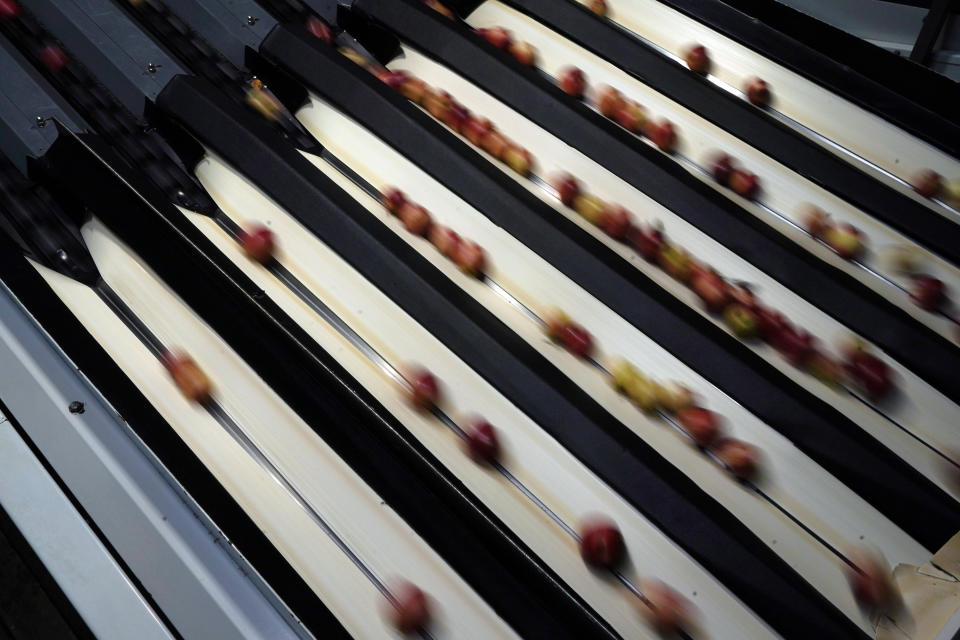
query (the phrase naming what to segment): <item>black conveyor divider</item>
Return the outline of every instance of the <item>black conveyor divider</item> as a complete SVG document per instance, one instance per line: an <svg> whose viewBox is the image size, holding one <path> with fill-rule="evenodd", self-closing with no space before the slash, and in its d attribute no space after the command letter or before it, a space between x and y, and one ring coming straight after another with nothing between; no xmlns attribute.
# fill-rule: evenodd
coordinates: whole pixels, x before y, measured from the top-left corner
<svg viewBox="0 0 960 640"><path fill-rule="evenodd" d="M795 443L804 452L929 548L938 548L960 528L960 512L952 498L822 400L805 391L739 342L657 285L601 243L561 216L435 121L333 49L315 42L302 28L280 26L265 40L260 52L398 150L600 300ZM459 295L460 290L441 282L443 289ZM507 377L492 373L494 382Z"/></svg>
<svg viewBox="0 0 960 640"><path fill-rule="evenodd" d="M840 270L821 261L689 173L677 163L544 80L537 70L519 67L513 59L468 33L462 26L415 2L380 3L357 0L354 6L390 28L400 36L487 91L505 100L510 106L597 161L704 232L890 354L955 401L960 401L960 378L952 373L960 369L960 349Z"/></svg>
<svg viewBox="0 0 960 640"><path fill-rule="evenodd" d="M149 183L99 139L85 135L81 141L63 135L43 158L43 171L59 190L84 202L287 402L350 467L522 635L539 628L558 638L601 637L610 634L577 611L570 599L531 561L525 549L507 538L484 507L465 500L466 490L454 477L439 478L434 469L441 467L425 449L407 446L413 439L392 415L299 327ZM269 583L318 637L346 635L310 589L294 574ZM260 548L244 551L255 554L274 550L270 543L261 539ZM88 145L109 164L97 163L83 144ZM183 223L176 228L169 223L177 218Z"/></svg>
<svg viewBox="0 0 960 640"><path fill-rule="evenodd" d="M558 33L634 76L647 85L815 183L938 253L955 264L960 266L960 225L901 192L881 182L743 99L715 86L706 78L689 70L603 20L584 19L584 8L575 3L552 0L504 0L509 4L543 23Z"/></svg>
<svg viewBox="0 0 960 640"><path fill-rule="evenodd" d="M616 491L621 494L768 621L781 617L810 619L825 634L858 635L851 624L726 511L643 442L629 434L596 403L487 311L314 167L301 153L271 135L265 124L221 98L197 79L181 78L171 84L159 98L157 105L230 163L339 254L580 459ZM330 77L331 86L339 86L338 77ZM788 625L780 625L783 632L790 636Z"/></svg>

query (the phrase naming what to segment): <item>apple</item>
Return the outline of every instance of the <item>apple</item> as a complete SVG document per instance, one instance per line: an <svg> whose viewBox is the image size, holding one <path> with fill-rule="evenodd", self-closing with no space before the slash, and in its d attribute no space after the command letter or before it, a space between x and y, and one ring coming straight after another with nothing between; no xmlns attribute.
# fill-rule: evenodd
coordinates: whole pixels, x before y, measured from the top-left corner
<svg viewBox="0 0 960 640"><path fill-rule="evenodd" d="M769 86L765 81L757 77L752 77L746 83L744 91L749 101L753 104L759 106L764 106L768 105L771 99L771 94Z"/></svg>
<svg viewBox="0 0 960 640"><path fill-rule="evenodd" d="M929 169L925 169L915 174L911 179L911 185L916 192L923 197L928 198L932 198L939 194L943 188L943 178L937 173Z"/></svg>
<svg viewBox="0 0 960 640"><path fill-rule="evenodd" d="M514 41L508 47L508 52L519 62L525 66L533 66L536 60L537 52L536 48L527 42Z"/></svg>
<svg viewBox="0 0 960 640"><path fill-rule="evenodd" d="M802 366L814 350L814 339L808 332L785 323L777 333L770 339L770 343L792 366Z"/></svg>
<svg viewBox="0 0 960 640"><path fill-rule="evenodd" d="M613 119L624 128L634 133L641 133L648 119L646 110L643 106L634 101L625 99L612 115Z"/></svg>
<svg viewBox="0 0 960 640"><path fill-rule="evenodd" d="M430 611L431 607L429 597L419 588L408 581L402 581L393 585L389 590L394 602L388 601L389 607L385 609L390 622L400 633L411 634L423 629L429 624L431 616Z"/></svg>
<svg viewBox="0 0 960 640"><path fill-rule="evenodd" d="M721 431L720 420L715 413L707 409L699 407L687 407L677 412L676 420L690 436L697 446L707 447L719 436Z"/></svg>
<svg viewBox="0 0 960 640"><path fill-rule="evenodd" d="M745 307L750 311L754 311L758 305L756 297L748 283L739 282L741 283L730 284L729 289L732 302L739 304Z"/></svg>
<svg viewBox="0 0 960 640"><path fill-rule="evenodd" d="M558 342L562 341L562 334L564 330L570 323L570 318L566 313L559 309L552 309L543 314L542 319L546 333L551 340Z"/></svg>
<svg viewBox="0 0 960 640"><path fill-rule="evenodd" d="M652 263L657 261L665 244L665 239L663 233L658 229L650 227L646 228L636 227L632 227L627 234L627 240L632 247L646 260Z"/></svg>
<svg viewBox="0 0 960 640"><path fill-rule="evenodd" d="M500 49L507 49L510 45L512 41L512 37L509 31L501 27L494 27L490 28L485 28L477 29L475 32L494 46Z"/></svg>
<svg viewBox="0 0 960 640"><path fill-rule="evenodd" d="M0 0L0 19L6 20L7 19L14 19L20 16L21 11L19 5L13 0Z"/></svg>
<svg viewBox="0 0 960 640"><path fill-rule="evenodd" d="M879 358L861 347L848 352L844 365L847 373L871 399L877 401L881 400L890 394L894 387L894 374L890 367Z"/></svg>
<svg viewBox="0 0 960 640"><path fill-rule="evenodd" d="M897 603L899 596L898 591L892 578L892 573L883 560L875 554L861 549L855 549L847 553L848 558L854 566L846 566L847 578L857 602L864 608L872 612L882 613Z"/></svg>
<svg viewBox="0 0 960 640"><path fill-rule="evenodd" d="M376 77L382 82L395 91L401 92L403 84L410 76L404 71L392 71L385 69L376 74Z"/></svg>
<svg viewBox="0 0 960 640"><path fill-rule="evenodd" d="M705 47L701 45L695 45L688 48L684 55L685 62L691 71L701 74L708 74L711 64L711 60Z"/></svg>
<svg viewBox="0 0 960 640"><path fill-rule="evenodd" d="M788 325L786 320L780 312L759 305L753 310L756 316L758 332L761 338L771 344Z"/></svg>
<svg viewBox="0 0 960 640"><path fill-rule="evenodd" d="M500 450L499 443L496 431L490 423L482 419L474 419L464 429L466 448L469 456L476 462L482 464L491 464L496 461Z"/></svg>
<svg viewBox="0 0 960 640"><path fill-rule="evenodd" d="M65 52L58 46L49 42L41 48L39 55L43 64L53 71L58 72L68 65L69 59Z"/></svg>
<svg viewBox="0 0 960 640"><path fill-rule="evenodd" d="M520 175L525 177L529 175L532 169L534 162L532 154L526 149L517 145L510 145L504 151L502 155L502 160L513 170Z"/></svg>
<svg viewBox="0 0 960 640"><path fill-rule="evenodd" d="M592 224L599 224L606 209L606 203L595 196L588 194L580 194L573 200L573 207L575 211Z"/></svg>
<svg viewBox="0 0 960 640"><path fill-rule="evenodd" d="M649 120L644 127L644 134L662 151L669 153L675 149L677 141L677 135L673 124L666 120L661 120L655 123Z"/></svg>
<svg viewBox="0 0 960 640"><path fill-rule="evenodd" d="M946 184L943 190L945 198L951 202L955 206L960 204L960 179L955 179L946 183Z"/></svg>
<svg viewBox="0 0 960 640"><path fill-rule="evenodd" d="M606 234L615 239L619 240L623 238L631 225L630 213L620 205L608 205L604 210L598 225Z"/></svg>
<svg viewBox="0 0 960 640"><path fill-rule="evenodd" d="M314 16L310 16L306 22L306 27L308 31L326 44L332 44L333 40L333 33L329 26L322 20Z"/></svg>
<svg viewBox="0 0 960 640"><path fill-rule="evenodd" d="M471 116L462 124L461 132L470 142L476 146L480 146L484 137L493 130L493 125L488 119Z"/></svg>
<svg viewBox="0 0 960 640"><path fill-rule="evenodd" d="M212 394L212 385L209 379L193 359L185 354L166 351L161 355L161 362L182 394L189 400L200 404L204 404L210 401Z"/></svg>
<svg viewBox="0 0 960 640"><path fill-rule="evenodd" d="M390 188L381 195L381 202L386 209L391 213L396 215L407 201L404 193L397 188Z"/></svg>
<svg viewBox="0 0 960 640"><path fill-rule="evenodd" d="M726 154L719 154L710 163L711 174L716 182L724 186L729 186L730 179L734 170L735 161L732 157Z"/></svg>
<svg viewBox="0 0 960 640"><path fill-rule="evenodd" d="M692 623L693 608L689 601L673 588L658 580L648 580L641 582L641 590L644 596L644 600L639 600L639 610L649 625L660 635L664 637L672 637L682 630L690 627Z"/></svg>
<svg viewBox="0 0 960 640"><path fill-rule="evenodd" d="M591 11L597 15L602 16L606 16L608 13L608 8L606 0L587 0L586 5Z"/></svg>
<svg viewBox="0 0 960 640"><path fill-rule="evenodd" d="M453 249L452 259L458 267L466 273L473 276L478 277L483 273L485 265L485 252L478 244L470 240L462 239Z"/></svg>
<svg viewBox="0 0 960 640"><path fill-rule="evenodd" d="M735 169L730 178L729 185L732 190L739 195L747 199L754 199L757 195L759 191L759 179L754 173L743 170Z"/></svg>
<svg viewBox="0 0 960 640"><path fill-rule="evenodd" d="M608 366L612 385L619 391L625 393L630 383L636 378L641 375L639 371L633 364L626 360L622 359L618 359Z"/></svg>
<svg viewBox="0 0 960 640"><path fill-rule="evenodd" d="M848 260L856 258L864 250L864 241L863 236L859 229L847 223L832 224L824 231L823 238L824 242L829 246L842 258Z"/></svg>
<svg viewBox="0 0 960 640"><path fill-rule="evenodd" d="M815 349L807 358L805 364L806 370L819 380L833 387L839 386L843 380L844 376L844 370L842 365L836 360L819 350Z"/></svg>
<svg viewBox="0 0 960 640"><path fill-rule="evenodd" d="M471 117L469 110L463 105L455 100L451 100L450 105L442 121L457 132L462 132L465 124Z"/></svg>
<svg viewBox="0 0 960 640"><path fill-rule="evenodd" d="M628 381L624 389L626 394L638 408L647 413L652 413L660 408L658 393L659 385L647 377L638 372L636 375Z"/></svg>
<svg viewBox="0 0 960 640"><path fill-rule="evenodd" d="M756 315L752 309L740 303L732 303L727 306L723 315L725 323L734 335L742 339L749 339L755 337L758 331L758 320Z"/></svg>
<svg viewBox="0 0 960 640"><path fill-rule="evenodd" d="M820 238L830 226L830 216L821 208L813 205L809 205L804 208L801 214L804 227L812 236Z"/></svg>
<svg viewBox="0 0 960 640"><path fill-rule="evenodd" d="M439 120L443 121L448 115L452 102L452 98L449 93L442 91L436 91L432 89L427 89L422 98L422 105L432 116Z"/></svg>
<svg viewBox="0 0 960 640"><path fill-rule="evenodd" d="M446 17L451 19L455 18L455 14L446 6L437 0L424 0L424 4L428 7L433 9L442 15Z"/></svg>
<svg viewBox="0 0 960 640"><path fill-rule="evenodd" d="M511 143L506 137L495 130L491 130L480 140L480 147L494 157L498 159L502 158L505 151L509 148Z"/></svg>
<svg viewBox="0 0 960 640"><path fill-rule="evenodd" d="M404 78L400 88L401 95L415 103L420 104L428 90L426 83L418 78L412 76L408 76Z"/></svg>
<svg viewBox="0 0 960 640"><path fill-rule="evenodd" d="M935 310L942 306L946 300L946 287L942 281L934 277L924 274L919 274L912 277L910 296L912 301L921 308L927 310Z"/></svg>
<svg viewBox="0 0 960 640"><path fill-rule="evenodd" d="M593 347L593 342L589 333L581 326L571 322L564 327L560 335L561 341L568 351L579 357L584 358L589 356Z"/></svg>
<svg viewBox="0 0 960 640"><path fill-rule="evenodd" d="M616 525L612 522L604 519L593 519L580 527L580 552L583 559L590 566L609 569L613 568L621 562L625 553L625 546L623 537Z"/></svg>
<svg viewBox="0 0 960 640"><path fill-rule="evenodd" d="M563 173L554 178L553 185L557 192L560 201L567 207L572 207L577 197L580 193L580 186L578 181L569 173Z"/></svg>
<svg viewBox="0 0 960 640"><path fill-rule="evenodd" d="M669 275L681 282L687 283L692 276L693 268L693 262L689 254L684 250L674 245L664 244L661 249L657 260L662 269Z"/></svg>
<svg viewBox="0 0 960 640"><path fill-rule="evenodd" d="M276 247L274 235L272 231L263 225L254 225L247 230L241 231L239 235L240 243L246 255L253 260L262 264L269 262L273 257Z"/></svg>
<svg viewBox="0 0 960 640"><path fill-rule="evenodd" d="M711 313L719 313L727 306L730 300L730 293L728 284L719 274L711 269L705 269L694 275L690 282L691 289L697 294Z"/></svg>
<svg viewBox="0 0 960 640"><path fill-rule="evenodd" d="M414 407L423 410L428 410L434 407L438 400L440 393L439 383L433 375L426 369L418 366L408 367L405 377L409 385L408 392L408 398Z"/></svg>
<svg viewBox="0 0 960 640"><path fill-rule="evenodd" d="M881 255L881 258L886 267L893 271L910 274L918 272L921 267L922 256L918 247L907 245L894 245L885 248Z"/></svg>
<svg viewBox="0 0 960 640"><path fill-rule="evenodd" d="M405 228L410 232L416 235L425 235L431 224L431 218L429 212L423 207L411 202L406 202L398 212L398 216Z"/></svg>
<svg viewBox="0 0 960 640"><path fill-rule="evenodd" d="M686 386L676 382L668 382L666 383L654 383L654 389L658 405L666 412L672 414L693 405L695 399L692 391Z"/></svg>
<svg viewBox="0 0 960 640"><path fill-rule="evenodd" d="M616 89L608 85L602 85L595 90L594 101L596 107L602 115L608 118L613 118L615 113L624 104L624 99L621 93Z"/></svg>
<svg viewBox="0 0 960 640"><path fill-rule="evenodd" d="M437 224L433 224L428 233L428 239L437 249L441 254L449 258L452 258L461 240L459 235L449 227Z"/></svg>
<svg viewBox="0 0 960 640"><path fill-rule="evenodd" d="M723 438L716 442L711 448L712 453L719 459L734 476L740 479L748 479L754 476L758 468L760 455L758 450L751 444L732 438Z"/></svg>
<svg viewBox="0 0 960 640"><path fill-rule="evenodd" d="M584 73L578 67L570 67L562 68L557 77L558 86L566 93L575 98L582 99L586 90L586 79Z"/></svg>

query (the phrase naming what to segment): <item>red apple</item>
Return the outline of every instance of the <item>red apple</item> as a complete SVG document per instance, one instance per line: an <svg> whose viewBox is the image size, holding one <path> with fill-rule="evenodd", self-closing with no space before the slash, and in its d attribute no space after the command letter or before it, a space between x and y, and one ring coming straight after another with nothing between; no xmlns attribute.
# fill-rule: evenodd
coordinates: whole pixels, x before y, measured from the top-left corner
<svg viewBox="0 0 960 640"><path fill-rule="evenodd" d="M730 179L734 170L734 161L732 157L726 154L720 154L711 161L710 167L712 176L716 182L724 186L729 186Z"/></svg>
<svg viewBox="0 0 960 640"><path fill-rule="evenodd" d="M391 213L396 215L407 202L405 194L400 190L396 188L390 188L382 194L381 199L383 206Z"/></svg>
<svg viewBox="0 0 960 640"><path fill-rule="evenodd" d="M566 173L558 176L554 179L553 184L562 203L568 207L572 207L575 200L580 193L580 186L577 180L570 174Z"/></svg>
<svg viewBox="0 0 960 640"><path fill-rule="evenodd" d="M483 249L476 243L470 240L462 239L455 247L451 257L456 264L466 273L477 277L483 273L485 266L485 254Z"/></svg>
<svg viewBox="0 0 960 640"><path fill-rule="evenodd" d="M428 235L428 239L437 249L441 254L451 259L461 241L460 236L450 228L442 225L435 224L431 226Z"/></svg>
<svg viewBox="0 0 960 640"><path fill-rule="evenodd" d="M608 118L613 118L617 110L623 105L624 99L621 93L616 89L608 85L602 85L596 89L594 99L595 105L601 114Z"/></svg>
<svg viewBox="0 0 960 640"><path fill-rule="evenodd" d="M769 340L770 344L793 366L802 366L814 350L814 339L809 333L802 329L797 328L785 322L779 332L775 333Z"/></svg>
<svg viewBox="0 0 960 640"><path fill-rule="evenodd" d="M842 258L848 260L855 258L864 250L864 242L862 234L858 228L846 223L840 223L827 227L823 234L823 240Z"/></svg>
<svg viewBox="0 0 960 640"><path fill-rule="evenodd" d="M437 91L430 89L425 91L421 101L424 108L434 117L442 121L447 117L453 101L449 93L442 91Z"/></svg>
<svg viewBox="0 0 960 640"><path fill-rule="evenodd" d="M732 190L739 195L747 199L754 199L757 195L759 191L759 182L758 178L754 173L743 170L735 169L730 178L729 185Z"/></svg>
<svg viewBox="0 0 960 640"><path fill-rule="evenodd" d="M878 401L889 395L894 387L894 374L890 367L876 356L863 349L855 349L848 352L845 364L845 368L848 374L866 393L871 399Z"/></svg>
<svg viewBox="0 0 960 640"><path fill-rule="evenodd" d="M435 406L438 400L440 393L439 383L433 375L426 369L418 366L408 368L405 377L409 385L408 392L408 398L414 407L423 410L428 410Z"/></svg>
<svg viewBox="0 0 960 640"><path fill-rule="evenodd" d="M747 82L745 86L745 92L748 100L753 104L759 106L764 106L770 103L771 97L770 89L767 83L763 80L756 77L751 77Z"/></svg>
<svg viewBox="0 0 960 640"><path fill-rule="evenodd" d="M638 133L642 132L648 119L646 109L641 105L631 100L623 100L621 105L615 110L612 117L621 126L634 133Z"/></svg>
<svg viewBox="0 0 960 640"><path fill-rule="evenodd" d="M240 232L240 242L244 251L249 258L262 264L269 262L273 257L276 248L274 236L271 230L264 226L260 225L255 225L246 230Z"/></svg>
<svg viewBox="0 0 960 640"><path fill-rule="evenodd" d="M57 72L63 69L69 63L69 58L61 48L54 44L50 43L43 46L40 51L40 58L44 65L53 71Z"/></svg>
<svg viewBox="0 0 960 640"><path fill-rule="evenodd" d="M484 137L493 130L493 125L488 119L471 116L464 123L461 129L461 133L473 144L479 147Z"/></svg>
<svg viewBox="0 0 960 640"><path fill-rule="evenodd" d="M499 454L499 443L496 431L490 423L482 419L477 419L470 422L464 429L467 452L474 461L483 464L491 464L496 461Z"/></svg>
<svg viewBox="0 0 960 640"><path fill-rule="evenodd" d="M916 192L923 197L928 198L932 198L939 194L943 188L943 179L939 174L929 169L924 169L913 176L911 180L911 185Z"/></svg>
<svg viewBox="0 0 960 640"><path fill-rule="evenodd" d="M326 44L332 44L333 40L333 33L329 26L322 20L314 16L307 18L306 25L307 30Z"/></svg>
<svg viewBox="0 0 960 640"><path fill-rule="evenodd" d="M754 310L757 318L757 326L760 337L768 343L772 343L788 325L787 321L782 314L772 309L757 305Z"/></svg>
<svg viewBox="0 0 960 640"><path fill-rule="evenodd" d="M504 153L509 147L511 143L505 136L494 130L491 130L481 139L480 144L481 148L497 159L502 158Z"/></svg>
<svg viewBox="0 0 960 640"><path fill-rule="evenodd" d="M0 20L18 18L21 12L19 5L13 0L0 0Z"/></svg>
<svg viewBox="0 0 960 640"><path fill-rule="evenodd" d="M582 526L580 532L580 552L583 559L589 566L611 569L621 562L625 553L625 546L623 537L616 525L612 522L602 519L593 519Z"/></svg>
<svg viewBox="0 0 960 640"><path fill-rule="evenodd" d="M802 216L804 227L809 233L815 237L821 237L830 226L830 216L822 209L813 205L808 205L803 211Z"/></svg>
<svg viewBox="0 0 960 640"><path fill-rule="evenodd" d="M586 5L591 11L597 15L602 16L606 16L608 13L608 8L606 0L587 0Z"/></svg>
<svg viewBox="0 0 960 640"><path fill-rule="evenodd" d="M161 362L182 394L189 400L201 404L206 404L212 397L212 385L209 379L192 358L184 354L167 351L161 355Z"/></svg>
<svg viewBox="0 0 960 640"><path fill-rule="evenodd" d="M897 601L899 596L890 570L878 555L858 549L848 552L847 557L853 563L853 567L846 566L846 574L855 598L860 605L869 611L881 613L894 605Z"/></svg>
<svg viewBox="0 0 960 640"><path fill-rule="evenodd" d="M534 162L532 154L526 149L517 145L509 145L502 155L502 160L513 170L520 175L525 177L529 175L533 167Z"/></svg>
<svg viewBox="0 0 960 640"><path fill-rule="evenodd" d="M709 72L711 64L709 55L705 47L701 45L694 45L687 49L684 56L685 61L690 70L696 73L705 74Z"/></svg>
<svg viewBox="0 0 960 640"><path fill-rule="evenodd" d="M428 231L431 224L431 218L428 211L423 207L411 202L406 202L398 212L398 216L407 231L417 235L424 235Z"/></svg>
<svg viewBox="0 0 960 640"><path fill-rule="evenodd" d="M651 263L656 262L665 243L664 235L660 230L652 227L642 228L638 226L632 228L628 231L627 240L632 247L646 260Z"/></svg>
<svg viewBox="0 0 960 640"><path fill-rule="evenodd" d="M741 305L752 311L756 309L758 302L749 284L741 283L729 285L730 296L732 301Z"/></svg>
<svg viewBox="0 0 960 640"><path fill-rule="evenodd" d="M660 150L669 153L675 149L677 141L677 135L673 124L666 120L661 120L655 123L649 120L645 125L644 133Z"/></svg>
<svg viewBox="0 0 960 640"><path fill-rule="evenodd" d="M711 313L719 313L730 303L730 292L728 284L720 275L711 269L704 269L692 276L690 283L691 288L700 298Z"/></svg>
<svg viewBox="0 0 960 640"><path fill-rule="evenodd" d="M626 209L618 205L608 205L605 209L600 220L599 226L606 234L615 239L622 239L625 235L631 225L630 216Z"/></svg>
<svg viewBox="0 0 960 640"><path fill-rule="evenodd" d="M536 60L537 50L530 43L515 41L508 46L508 52L519 62L525 66L533 66Z"/></svg>
<svg viewBox="0 0 960 640"><path fill-rule="evenodd" d="M462 132L465 124L471 117L469 110L463 105L455 100L451 100L450 106L445 115L443 122L457 132Z"/></svg>
<svg viewBox="0 0 960 640"><path fill-rule="evenodd" d="M758 468L760 455L758 450L751 444L731 438L723 438L715 443L711 450L734 476L741 479L748 479L754 476Z"/></svg>
<svg viewBox="0 0 960 640"><path fill-rule="evenodd" d="M645 599L639 602L640 611L647 622L657 633L664 637L671 637L681 630L689 628L692 622L693 608L689 601L672 588L657 580L645 580L640 586Z"/></svg>
<svg viewBox="0 0 960 640"><path fill-rule="evenodd" d="M476 33L482 37L494 46L501 49L505 49L509 47L512 41L512 37L509 31L501 27L485 28L477 29Z"/></svg>
<svg viewBox="0 0 960 640"><path fill-rule="evenodd" d="M400 633L409 634L422 630L429 624L431 616L430 611L431 607L429 597L420 589L408 581L402 581L393 585L390 589L394 602L388 602L389 606L386 610L387 616L392 624Z"/></svg>
<svg viewBox="0 0 960 640"><path fill-rule="evenodd" d="M585 358L589 356L593 347L593 342L589 333L581 326L574 323L569 323L563 329L560 334L561 341L568 351L579 357Z"/></svg>
<svg viewBox="0 0 960 640"><path fill-rule="evenodd" d="M410 76L404 71L392 71L384 69L376 74L376 77L389 87L397 92L401 92L404 83Z"/></svg>
<svg viewBox="0 0 960 640"><path fill-rule="evenodd" d="M926 310L935 310L942 306L946 300L946 287L942 281L929 275L919 274L912 277L910 297L912 301L918 306Z"/></svg>
<svg viewBox="0 0 960 640"><path fill-rule="evenodd" d="M420 104L428 90L426 83L418 78L410 76L406 76L403 80L400 89L401 95L415 103Z"/></svg>
<svg viewBox="0 0 960 640"><path fill-rule="evenodd" d="M708 447L720 434L721 430L720 421L717 415L708 409L697 407L688 407L676 412L676 420L690 436L699 447Z"/></svg>
<svg viewBox="0 0 960 640"><path fill-rule="evenodd" d="M562 69L557 77L557 82L560 88L567 94L579 99L583 98L586 88L586 79L584 74L579 68L573 67L567 67Z"/></svg>

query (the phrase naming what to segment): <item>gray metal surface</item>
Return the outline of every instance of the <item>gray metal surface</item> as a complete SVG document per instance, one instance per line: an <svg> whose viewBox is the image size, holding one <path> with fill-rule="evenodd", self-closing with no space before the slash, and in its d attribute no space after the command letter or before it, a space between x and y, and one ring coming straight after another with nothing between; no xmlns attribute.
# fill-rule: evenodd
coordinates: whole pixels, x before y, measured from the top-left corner
<svg viewBox="0 0 960 640"><path fill-rule="evenodd" d="M7 40L0 38L0 79L2 83L0 94L0 148L6 149L21 171L26 173L26 157L40 157L56 139L57 129L48 119L56 118L74 131L79 132L87 128L85 123L67 104L58 102L52 98L56 93Z"/></svg>
<svg viewBox="0 0 960 640"><path fill-rule="evenodd" d="M141 115L147 98L153 100L174 75L187 73L165 53L117 6L109 0L20 0L20 4L29 10L60 40L74 57L90 70L91 74L104 82L115 96L134 114Z"/></svg>
<svg viewBox="0 0 960 640"><path fill-rule="evenodd" d="M249 638L298 639L309 635L257 575L108 404L0 283L0 395L20 424L81 505L181 635L188 638L221 639ZM71 402L83 402L83 414L70 413ZM135 635L107 635L102 637L140 637Z"/></svg>
<svg viewBox="0 0 960 640"><path fill-rule="evenodd" d="M247 45L256 51L276 23L269 13L254 2L247 0L166 0L167 7L232 62L238 68L244 68L244 50Z"/></svg>

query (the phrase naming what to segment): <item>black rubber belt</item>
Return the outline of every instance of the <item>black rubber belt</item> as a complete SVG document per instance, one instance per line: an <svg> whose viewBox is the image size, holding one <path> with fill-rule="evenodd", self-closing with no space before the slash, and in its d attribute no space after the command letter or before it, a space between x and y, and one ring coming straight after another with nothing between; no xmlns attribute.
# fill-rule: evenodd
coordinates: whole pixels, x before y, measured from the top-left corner
<svg viewBox="0 0 960 640"><path fill-rule="evenodd" d="M931 549L937 548L960 528L960 514L953 499L826 403L802 389L730 335L669 294L597 240L561 216L418 109L329 47L316 46L303 29L277 28L260 49L267 58L283 63L288 71L387 142L668 350L794 442L797 446ZM441 282L436 286L459 293L457 289Z"/></svg>
<svg viewBox="0 0 960 640"><path fill-rule="evenodd" d="M125 187L101 165L89 162L89 156L63 135L44 157L59 184L86 204L132 249L277 392L346 463L486 600L520 634L543 628L559 637L598 636L603 631L575 610L572 601L544 579L543 573L513 548L501 531L490 525L491 515L466 503L463 483L445 484L423 463L423 457L442 468L425 450L403 446L393 432L412 438L387 410L270 300L195 227L142 178L100 142L97 149L136 191ZM142 194L169 219L180 219L179 229L188 241L136 194ZM323 605L310 590L311 609L294 613L315 617ZM316 636L326 638L322 626ZM202 256L190 245L202 248ZM285 585L270 583L279 590Z"/></svg>
<svg viewBox="0 0 960 640"><path fill-rule="evenodd" d="M514 60L434 11L411 2L375 3L359 0L354 7L370 13L400 35L488 91L507 100L512 107L599 162L620 177L653 198L881 348L956 401L960 401L960 378L951 372L960 370L960 349L843 272L824 263L686 171L680 165L547 82L538 71L519 67Z"/></svg>

